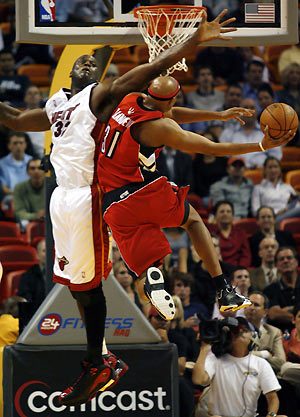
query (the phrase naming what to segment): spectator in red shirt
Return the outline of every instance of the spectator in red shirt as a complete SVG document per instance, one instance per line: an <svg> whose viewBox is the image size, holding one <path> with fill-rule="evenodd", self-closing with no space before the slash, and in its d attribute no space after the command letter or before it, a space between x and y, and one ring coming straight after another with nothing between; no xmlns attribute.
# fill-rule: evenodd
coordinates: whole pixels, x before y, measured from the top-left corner
<svg viewBox="0 0 300 417"><path fill-rule="evenodd" d="M233 220L234 210L233 205L230 201L222 200L217 203L214 208L215 224L209 224L209 228L211 232L215 233L219 236L222 259L226 263L247 267L251 265L251 253L246 233L239 227L233 225Z"/></svg>

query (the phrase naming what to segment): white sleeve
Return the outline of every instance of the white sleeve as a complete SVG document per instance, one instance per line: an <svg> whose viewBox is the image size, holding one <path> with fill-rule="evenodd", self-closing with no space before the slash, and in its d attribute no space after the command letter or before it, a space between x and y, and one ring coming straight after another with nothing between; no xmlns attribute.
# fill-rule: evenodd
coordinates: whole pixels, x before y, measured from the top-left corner
<svg viewBox="0 0 300 417"><path fill-rule="evenodd" d="M267 360L261 358L260 370L259 377L259 383L263 394L267 394L269 392L273 391L277 391L281 389L281 387L275 374L271 366L267 361Z"/></svg>
<svg viewBox="0 0 300 417"><path fill-rule="evenodd" d="M216 368L216 364L217 360L218 360L214 354L210 351L207 355L206 359L205 360L205 370L209 376L210 380L212 380L215 374Z"/></svg>

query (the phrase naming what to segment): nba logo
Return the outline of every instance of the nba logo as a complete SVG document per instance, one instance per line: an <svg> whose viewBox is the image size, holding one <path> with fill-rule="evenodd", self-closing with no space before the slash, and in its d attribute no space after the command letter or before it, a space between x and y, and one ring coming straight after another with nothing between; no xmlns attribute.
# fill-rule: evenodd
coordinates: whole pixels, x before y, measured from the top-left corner
<svg viewBox="0 0 300 417"><path fill-rule="evenodd" d="M40 0L40 21L43 22L55 21L55 0Z"/></svg>

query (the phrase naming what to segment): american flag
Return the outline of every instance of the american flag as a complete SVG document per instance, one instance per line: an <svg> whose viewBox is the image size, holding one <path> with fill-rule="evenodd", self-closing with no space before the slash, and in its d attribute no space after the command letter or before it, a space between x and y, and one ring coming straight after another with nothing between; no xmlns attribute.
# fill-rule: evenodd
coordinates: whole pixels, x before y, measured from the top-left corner
<svg viewBox="0 0 300 417"><path fill-rule="evenodd" d="M275 4L273 3L246 3L245 6L245 22L248 23L260 22L261 23L274 23L275 21Z"/></svg>

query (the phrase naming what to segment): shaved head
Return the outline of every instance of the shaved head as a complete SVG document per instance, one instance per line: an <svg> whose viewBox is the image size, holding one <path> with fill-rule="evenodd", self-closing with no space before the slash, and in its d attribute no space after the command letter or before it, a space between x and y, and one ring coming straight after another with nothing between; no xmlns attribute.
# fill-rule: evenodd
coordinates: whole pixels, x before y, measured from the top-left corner
<svg viewBox="0 0 300 417"><path fill-rule="evenodd" d="M158 100L169 100L176 96L180 88L178 81L174 78L170 76L161 76L156 78L151 82L151 83L148 89L148 92L151 97Z"/></svg>

